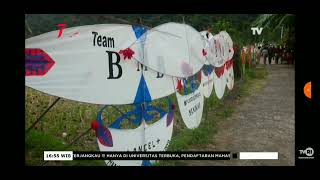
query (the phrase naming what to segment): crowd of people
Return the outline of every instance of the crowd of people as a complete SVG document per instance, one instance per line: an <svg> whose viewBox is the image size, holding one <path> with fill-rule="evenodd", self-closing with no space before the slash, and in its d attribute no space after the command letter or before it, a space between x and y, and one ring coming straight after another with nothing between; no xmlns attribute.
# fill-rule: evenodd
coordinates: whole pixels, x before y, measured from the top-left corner
<svg viewBox="0 0 320 180"><path fill-rule="evenodd" d="M257 64L294 64L295 59L294 57L294 53L293 49L288 48L285 46L278 45L274 44L257 44L256 42L256 44L243 47L241 52L242 56L242 61L246 61L250 64L253 62Z"/></svg>

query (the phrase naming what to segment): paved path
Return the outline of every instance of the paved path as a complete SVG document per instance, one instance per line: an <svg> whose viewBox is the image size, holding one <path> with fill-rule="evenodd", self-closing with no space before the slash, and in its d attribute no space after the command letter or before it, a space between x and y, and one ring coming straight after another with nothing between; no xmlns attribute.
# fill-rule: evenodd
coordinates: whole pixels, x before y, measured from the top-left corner
<svg viewBox="0 0 320 180"><path fill-rule="evenodd" d="M253 96L244 99L243 103L236 107L235 111L230 118L218 124L218 132L212 137L212 142L204 147L194 148L191 150L218 151L245 152L252 151L250 152L260 151L279 152L279 160L241 160L235 159L228 161L184 161L189 165L206 165L210 166L219 165L243 165L256 166L263 165L267 166L272 165L280 166L285 165L294 165L294 161L295 153L294 149L295 135L295 104L294 100L295 90L295 71L293 66L289 65L269 65L267 69L269 73L266 81L266 85L262 88L260 92L256 92Z"/></svg>

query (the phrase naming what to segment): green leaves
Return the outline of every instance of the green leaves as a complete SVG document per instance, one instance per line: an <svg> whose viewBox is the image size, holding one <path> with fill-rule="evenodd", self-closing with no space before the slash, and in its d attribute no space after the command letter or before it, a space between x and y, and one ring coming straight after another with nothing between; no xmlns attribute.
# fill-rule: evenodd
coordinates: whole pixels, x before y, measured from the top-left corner
<svg viewBox="0 0 320 180"><path fill-rule="evenodd" d="M262 14L264 15L260 15L252 24L252 26L261 26L265 28L269 28L273 31L283 26L287 27L291 27L294 26L294 20L295 16L291 14Z"/></svg>

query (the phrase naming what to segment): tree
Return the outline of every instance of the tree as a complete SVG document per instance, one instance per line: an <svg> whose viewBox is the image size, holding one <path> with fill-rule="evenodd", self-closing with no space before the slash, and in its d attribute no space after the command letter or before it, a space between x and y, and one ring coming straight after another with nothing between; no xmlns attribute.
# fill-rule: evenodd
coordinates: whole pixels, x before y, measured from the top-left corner
<svg viewBox="0 0 320 180"><path fill-rule="evenodd" d="M263 14L258 17L252 24L254 26L258 26L263 27L267 29L271 32L266 38L270 39L270 36L274 35L275 31L281 34L279 40L275 37L274 41L276 41L283 45L285 45L289 47L290 48L294 48L295 40L295 15L289 14Z"/></svg>

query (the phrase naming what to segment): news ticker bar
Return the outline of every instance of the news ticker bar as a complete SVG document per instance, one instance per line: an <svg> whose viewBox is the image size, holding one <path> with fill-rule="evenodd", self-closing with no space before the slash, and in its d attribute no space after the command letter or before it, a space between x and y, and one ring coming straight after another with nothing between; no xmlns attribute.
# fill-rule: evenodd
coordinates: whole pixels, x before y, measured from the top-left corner
<svg viewBox="0 0 320 180"><path fill-rule="evenodd" d="M165 151L157 152L119 152L121 151L115 152L105 152L71 151L44 151L44 161L53 161L76 160L224 160L237 159L239 154L239 160L268 159L278 159L278 152L245 152L233 153L226 151L204 152L163 152Z"/></svg>
<svg viewBox="0 0 320 180"><path fill-rule="evenodd" d="M52 161L71 160L230 160L231 156L231 152L222 151L216 152L118 152L97 152L75 151L44 151L44 160L47 161L54 160Z"/></svg>

